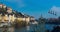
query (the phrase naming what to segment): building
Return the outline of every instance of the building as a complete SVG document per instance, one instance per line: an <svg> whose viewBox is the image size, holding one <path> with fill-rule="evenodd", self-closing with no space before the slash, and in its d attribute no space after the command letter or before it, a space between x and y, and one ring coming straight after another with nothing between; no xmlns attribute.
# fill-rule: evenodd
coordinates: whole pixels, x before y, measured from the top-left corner
<svg viewBox="0 0 60 32"><path fill-rule="evenodd" d="M0 4L0 8L2 8L3 4Z"/></svg>
<svg viewBox="0 0 60 32"><path fill-rule="evenodd" d="M0 22L4 21L2 22L9 22L7 21L14 22L15 20L15 19L14 15L9 15L8 17L8 14L5 14L3 17L0 13Z"/></svg>
<svg viewBox="0 0 60 32"><path fill-rule="evenodd" d="M16 19L19 21L24 21L28 24L30 22L35 21L34 17L32 16L28 16L30 15L23 14L23 17L17 17Z"/></svg>
<svg viewBox="0 0 60 32"><path fill-rule="evenodd" d="M5 9L6 7L6 5L2 4L0 4L0 8L1 8Z"/></svg>
<svg viewBox="0 0 60 32"><path fill-rule="evenodd" d="M0 21L2 21L2 16L1 15L3 14L0 14Z"/></svg>
<svg viewBox="0 0 60 32"><path fill-rule="evenodd" d="M12 13L12 9L11 8L7 8L7 12L10 13Z"/></svg>
<svg viewBox="0 0 60 32"><path fill-rule="evenodd" d="M16 11L13 11L12 8L8 7L5 6L7 5L1 4L0 5L0 10L1 10L0 13L1 11L0 16L0 21L9 22L7 21L12 22L14 22L16 20L20 21L24 21L28 23L31 21L34 21L35 20L34 17L24 14L21 13ZM1 8L2 8L3 9L1 9Z"/></svg>

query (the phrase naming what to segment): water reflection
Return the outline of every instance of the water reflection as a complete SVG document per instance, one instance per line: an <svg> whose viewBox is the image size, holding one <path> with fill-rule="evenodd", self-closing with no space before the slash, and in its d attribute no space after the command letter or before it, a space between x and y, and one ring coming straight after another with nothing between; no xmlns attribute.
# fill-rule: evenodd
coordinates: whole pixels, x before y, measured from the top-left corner
<svg viewBox="0 0 60 32"><path fill-rule="evenodd" d="M10 27L5 26L1 27L0 28L0 32L14 32L14 27Z"/></svg>
<svg viewBox="0 0 60 32"><path fill-rule="evenodd" d="M41 28L41 24L36 25L38 24L31 24L25 27L20 28L10 27L5 26L0 28L0 32L9 32L7 31L12 32L39 32L44 30ZM45 29L46 31L46 32L50 31L51 32L54 28L55 27L60 25L49 24L45 24L45 27L43 27L47 29ZM42 26L43 26L43 25L42 24Z"/></svg>

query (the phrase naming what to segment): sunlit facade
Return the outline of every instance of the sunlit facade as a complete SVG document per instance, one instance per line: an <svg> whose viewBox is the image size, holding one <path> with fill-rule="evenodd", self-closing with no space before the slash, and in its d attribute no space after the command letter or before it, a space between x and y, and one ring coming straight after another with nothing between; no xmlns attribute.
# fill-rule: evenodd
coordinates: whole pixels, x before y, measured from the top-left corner
<svg viewBox="0 0 60 32"><path fill-rule="evenodd" d="M34 18L30 17L18 17L20 18L15 18L19 21L23 21L30 22L32 20L36 20Z"/></svg>
<svg viewBox="0 0 60 32"><path fill-rule="evenodd" d="M15 18L19 21L25 21L29 22L30 20L30 18L25 18L19 17L21 18Z"/></svg>
<svg viewBox="0 0 60 32"><path fill-rule="evenodd" d="M3 5L4 10L6 7L6 5Z"/></svg>
<svg viewBox="0 0 60 32"><path fill-rule="evenodd" d="M13 11L12 8L9 7L6 7L6 5L0 4L0 8L2 8L7 11L6 12L9 12L5 14L4 12L4 15L2 13L0 14L0 21L4 21L4 22L14 22L15 20L18 20L18 21L26 21L28 23L29 21L34 20L34 18L27 15L24 15L24 17L19 16L18 14L17 15L20 17L15 17L16 15L12 13ZM22 16L23 16L23 13ZM5 9L5 8L7 8ZM7 9L7 10L6 10ZM3 11L3 10L2 10ZM2 15L3 15L3 16Z"/></svg>
<svg viewBox="0 0 60 32"><path fill-rule="evenodd" d="M0 8L6 8L6 5L2 4L0 4Z"/></svg>
<svg viewBox="0 0 60 32"><path fill-rule="evenodd" d="M6 13L3 17L2 15L2 20L7 21L8 19L8 15Z"/></svg>
<svg viewBox="0 0 60 32"><path fill-rule="evenodd" d="M11 20L9 21L14 22L15 19L14 14L13 15L9 15L9 19L7 20Z"/></svg>
<svg viewBox="0 0 60 32"><path fill-rule="evenodd" d="M5 21L3 22L8 22L9 21L14 22L15 19L14 15L9 15L9 17L6 13L3 17L0 13L0 22Z"/></svg>
<svg viewBox="0 0 60 32"><path fill-rule="evenodd" d="M19 21L25 21L24 18L20 17L21 18L15 18Z"/></svg>
<svg viewBox="0 0 60 32"><path fill-rule="evenodd" d="M22 18L24 17L21 17L17 18L13 15L15 14L7 16L9 15L7 14L6 13L3 17L0 13L0 22L2 20L7 21L11 20L9 21L14 22L15 20L16 19L19 21L24 21L29 22L31 19L34 20L34 18L26 17Z"/></svg>
<svg viewBox="0 0 60 32"><path fill-rule="evenodd" d="M30 18L31 21L34 21L35 19L32 15Z"/></svg>
<svg viewBox="0 0 60 32"><path fill-rule="evenodd" d="M10 13L12 13L12 9L11 8L7 8L7 12Z"/></svg>

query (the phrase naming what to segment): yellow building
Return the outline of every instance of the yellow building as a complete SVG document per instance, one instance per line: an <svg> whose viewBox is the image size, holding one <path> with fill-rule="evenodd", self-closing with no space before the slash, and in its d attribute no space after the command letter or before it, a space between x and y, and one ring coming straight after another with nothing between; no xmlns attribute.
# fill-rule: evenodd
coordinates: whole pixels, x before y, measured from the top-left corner
<svg viewBox="0 0 60 32"><path fill-rule="evenodd" d="M15 18L19 21L28 21L29 23L30 19L31 18L26 17L28 18L18 17L20 18Z"/></svg>
<svg viewBox="0 0 60 32"><path fill-rule="evenodd" d="M14 22L15 18L14 15L9 15L9 19L7 20L11 20L9 21Z"/></svg>
<svg viewBox="0 0 60 32"><path fill-rule="evenodd" d="M8 15L6 13L3 17L2 15L2 20L7 21L8 19Z"/></svg>
<svg viewBox="0 0 60 32"><path fill-rule="evenodd" d="M18 17L20 18L15 18L19 21L24 21L29 22L30 21L30 17Z"/></svg>
<svg viewBox="0 0 60 32"><path fill-rule="evenodd" d="M30 21L30 17L27 17L25 18L27 23L28 22Z"/></svg>
<svg viewBox="0 0 60 32"><path fill-rule="evenodd" d="M21 21L23 21L23 18L19 17L21 18L16 18L16 20Z"/></svg>
<svg viewBox="0 0 60 32"><path fill-rule="evenodd" d="M8 14L4 14L6 15L2 16L1 20L5 22L11 21L9 22L14 22L15 18L14 15L9 15L8 17Z"/></svg>
<svg viewBox="0 0 60 32"><path fill-rule="evenodd" d="M9 21L14 22L16 18L18 21L24 21L28 22L32 20L36 20L32 17L21 17L17 18L13 15L9 15L9 17L6 13L4 16L1 16L3 14L0 14L0 21L2 20L7 21Z"/></svg>
<svg viewBox="0 0 60 32"><path fill-rule="evenodd" d="M2 17L0 13L0 21L3 20L1 21L5 21L9 22L7 21L14 22L15 20L22 21L26 21L28 24L31 20L35 20L34 17L30 17L29 15L23 14L21 14L25 16L24 17L20 17L20 15L18 19L18 17L15 17L14 13L13 15L9 15L9 16L7 15L11 13L12 13L12 9L8 7L7 6L7 11L5 11L9 13L7 14L7 13L3 16ZM6 8L6 5L0 4L0 8Z"/></svg>

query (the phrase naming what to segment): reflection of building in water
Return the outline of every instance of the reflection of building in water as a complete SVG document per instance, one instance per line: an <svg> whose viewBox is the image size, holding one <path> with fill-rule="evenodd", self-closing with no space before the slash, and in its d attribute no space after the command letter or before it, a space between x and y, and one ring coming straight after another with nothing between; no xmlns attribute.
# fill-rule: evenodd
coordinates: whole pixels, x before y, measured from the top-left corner
<svg viewBox="0 0 60 32"><path fill-rule="evenodd" d="M0 28L0 32L14 32L14 27L5 27L5 26L2 28Z"/></svg>
<svg viewBox="0 0 60 32"><path fill-rule="evenodd" d="M40 29L39 28L40 32L45 32L45 20L42 16L41 14L41 17L39 19L39 23L40 27L39 25Z"/></svg>
<svg viewBox="0 0 60 32"><path fill-rule="evenodd" d="M14 27L9 27L8 30L10 32L14 32Z"/></svg>

